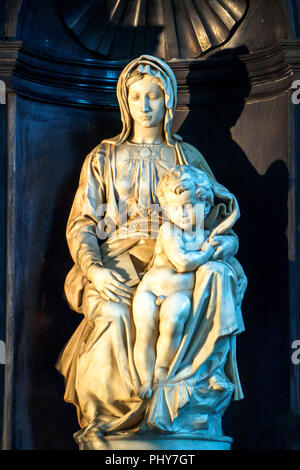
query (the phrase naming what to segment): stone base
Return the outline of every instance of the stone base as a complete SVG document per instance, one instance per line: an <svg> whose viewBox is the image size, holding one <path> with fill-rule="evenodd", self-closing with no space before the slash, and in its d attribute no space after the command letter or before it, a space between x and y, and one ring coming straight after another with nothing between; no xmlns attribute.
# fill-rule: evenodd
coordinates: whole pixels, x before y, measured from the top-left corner
<svg viewBox="0 0 300 470"><path fill-rule="evenodd" d="M76 439L80 450L153 450L181 450L185 451L198 450L230 450L233 439L226 436L213 437L198 434L180 435L169 434L159 435L151 433L143 435L132 435L123 436L113 435L102 438L95 435L80 439Z"/></svg>

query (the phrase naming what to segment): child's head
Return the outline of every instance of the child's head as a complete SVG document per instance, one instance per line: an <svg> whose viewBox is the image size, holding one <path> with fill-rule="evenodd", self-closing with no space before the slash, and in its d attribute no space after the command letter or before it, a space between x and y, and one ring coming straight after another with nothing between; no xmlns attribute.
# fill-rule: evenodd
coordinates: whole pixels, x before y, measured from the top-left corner
<svg viewBox="0 0 300 470"><path fill-rule="evenodd" d="M212 188L212 184L205 172L189 165L184 165L180 166L176 166L166 172L159 182L157 188L157 196L162 207L171 221L176 225L185 230L188 230L195 225L197 221L200 222L198 218L202 213L202 219L207 216L214 203L214 196Z"/></svg>

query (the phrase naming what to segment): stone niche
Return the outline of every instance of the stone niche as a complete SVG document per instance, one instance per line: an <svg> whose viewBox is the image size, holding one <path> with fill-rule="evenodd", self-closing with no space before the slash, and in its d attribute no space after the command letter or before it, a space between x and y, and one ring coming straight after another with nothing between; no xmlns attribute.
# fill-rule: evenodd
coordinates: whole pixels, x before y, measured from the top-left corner
<svg viewBox="0 0 300 470"><path fill-rule="evenodd" d="M80 10L84 2L57 2L53 0L24 0L5 3L5 20L1 26L3 39L0 43L0 77L7 85L6 123L1 126L1 158L7 165L7 205L8 211L6 276L2 271L1 282L7 289L6 306L2 305L2 329L5 312L7 359L5 385L5 410L3 418L4 447L8 449L76 449L72 435L78 428L75 409L63 401L63 381L54 367L58 354L80 320L68 307L63 296L64 279L72 264L65 239L65 228L84 156L102 139L120 132L120 119L115 94L117 78L124 64L141 53L147 52L167 59L178 79L178 106L173 130L201 151L219 180L237 196L242 215L237 227L240 243L239 258L250 281L243 307L246 331L238 340L238 363L246 399L231 405L224 418L224 433L234 438L234 448L254 449L267 446L276 447L275 431L279 421L300 401L294 388L294 401L290 402L289 269L288 244L294 244L293 228L287 231L294 219L293 208L288 211L289 175L293 175L289 92L293 70L287 59L285 41L289 36L291 13L281 1L256 0L211 2L155 1L113 1L114 11L101 9L101 1L86 2L90 9ZM215 24L220 26L218 35L213 33Z"/></svg>

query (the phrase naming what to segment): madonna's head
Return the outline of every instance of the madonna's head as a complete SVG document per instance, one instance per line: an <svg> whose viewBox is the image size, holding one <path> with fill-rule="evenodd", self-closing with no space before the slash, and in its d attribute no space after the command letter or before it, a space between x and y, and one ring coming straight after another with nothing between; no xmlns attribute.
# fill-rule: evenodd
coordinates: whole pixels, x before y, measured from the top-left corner
<svg viewBox="0 0 300 470"><path fill-rule="evenodd" d="M119 143L123 142L128 138L131 131L133 120L143 127L149 127L158 125L162 125L165 139L167 143L173 143L171 135L171 127L176 105L177 89L176 78L170 67L162 60L148 55L144 55L129 63L123 70L119 78L117 86L117 95L120 107L123 128L119 138Z"/></svg>

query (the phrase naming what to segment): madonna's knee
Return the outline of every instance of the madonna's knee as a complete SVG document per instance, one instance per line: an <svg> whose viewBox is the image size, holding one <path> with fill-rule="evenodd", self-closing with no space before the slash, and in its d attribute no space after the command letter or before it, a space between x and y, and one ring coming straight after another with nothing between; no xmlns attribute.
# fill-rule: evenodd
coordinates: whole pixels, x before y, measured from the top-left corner
<svg viewBox="0 0 300 470"><path fill-rule="evenodd" d="M118 322L121 320L128 320L130 315L130 313L128 305L124 303L118 303L111 301L110 302L106 301L108 302L103 302L102 309L102 314L105 315L106 319L109 319Z"/></svg>
<svg viewBox="0 0 300 470"><path fill-rule="evenodd" d="M90 319L94 319L101 315L101 306L103 302L103 300L98 291L93 287L92 283L88 282L86 286L84 292L82 302L82 309L84 314L86 318Z"/></svg>

